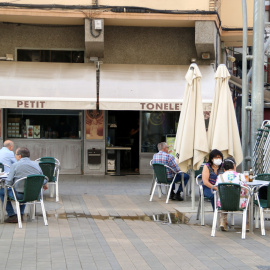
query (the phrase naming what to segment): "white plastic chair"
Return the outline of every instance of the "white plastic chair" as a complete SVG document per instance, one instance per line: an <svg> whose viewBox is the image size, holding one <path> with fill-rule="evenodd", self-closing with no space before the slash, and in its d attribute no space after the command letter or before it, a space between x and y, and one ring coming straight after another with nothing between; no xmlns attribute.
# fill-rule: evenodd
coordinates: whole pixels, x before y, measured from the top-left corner
<svg viewBox="0 0 270 270"><path fill-rule="evenodd" d="M270 190L270 186L268 181L267 183L256 188L254 193L255 199L254 203L255 207L255 228L259 228L259 216L260 214L261 233L261 235L265 235L264 213L265 212L269 212L270 210L270 199L268 195ZM267 192L267 199L264 199L260 198L259 191L262 187L267 187L268 191Z"/></svg>
<svg viewBox="0 0 270 270"><path fill-rule="evenodd" d="M165 187L167 192L167 196L166 203L168 203L172 188L172 186L175 181L175 180L177 173L170 167L166 165L157 163L152 163L152 166L154 170L155 176L155 181L153 189L152 187L152 192L150 197L150 201L152 201L155 190L155 189L158 185L158 187L164 186ZM173 171L174 173L174 177L172 181L170 182L168 181L167 176L166 169L169 169ZM183 190L184 192L184 180L182 176L181 179Z"/></svg>
<svg viewBox="0 0 270 270"><path fill-rule="evenodd" d="M42 189L44 182L45 177L48 181L47 177L44 175L29 175L29 176L18 179L12 186L6 186L11 188L12 190L15 201L16 206L17 216L19 228L22 228L22 224L20 208L20 204L33 205L35 210L35 204L40 203L41 205L42 213L44 221L45 226L49 225L48 224L45 208L43 200L43 193ZM17 199L16 194L14 189L15 187L20 181L25 181L24 184L24 195L23 199L19 200Z"/></svg>
<svg viewBox="0 0 270 270"><path fill-rule="evenodd" d="M217 185L211 187L211 190L214 194L215 209L214 214L212 227L211 236L215 237L216 228L217 226L217 220L220 213L241 214L242 216L242 239L245 239L246 235L246 230L247 212L250 198L251 192L249 188L241 185L232 183L226 183L221 183ZM241 188L247 189L248 193L248 199L246 205L246 207L242 209L239 208L240 196ZM218 191L220 199L221 205L220 209L217 206L217 192L212 190L214 187L218 187Z"/></svg>
<svg viewBox="0 0 270 270"><path fill-rule="evenodd" d="M55 186L55 190L56 202L60 201L59 200L59 184L58 186L60 167L60 162L58 159L51 157L44 157L37 159L34 161L38 162L43 172L49 179L48 183L49 187L50 197L53 197L54 190L50 187L53 185ZM52 173L46 164L49 165L50 165L50 163L54 163L54 170Z"/></svg>

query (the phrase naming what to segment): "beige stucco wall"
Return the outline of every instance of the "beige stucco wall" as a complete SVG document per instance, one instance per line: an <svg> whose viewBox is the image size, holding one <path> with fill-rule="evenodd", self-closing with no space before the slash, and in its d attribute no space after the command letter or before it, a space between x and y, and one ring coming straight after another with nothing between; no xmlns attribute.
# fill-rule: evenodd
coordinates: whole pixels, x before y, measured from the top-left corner
<svg viewBox="0 0 270 270"><path fill-rule="evenodd" d="M104 58L103 63L128 64L148 64L171 65L189 65L191 58L197 58L195 43L195 28L171 28L137 27L105 26L104 38L105 42ZM49 49L84 49L84 26L62 27L34 26L10 24L0 24L1 41L0 46L0 57L4 57L8 53L16 55L16 48ZM197 64L209 64L210 60L199 60Z"/></svg>
<svg viewBox="0 0 270 270"><path fill-rule="evenodd" d="M183 64L190 64L190 59L197 56L194 42L195 42L195 28L168 28L124 27L115 27L111 26L105 28L105 40L104 63L133 64L137 63L140 64L162 64L166 65Z"/></svg>
<svg viewBox="0 0 270 270"><path fill-rule="evenodd" d="M239 1L231 0L222 0L221 3L220 16L222 23L222 27L233 28L242 28L243 24L242 13L242 1L238 0ZM254 0L246 0L247 5L247 9L248 27L253 27L253 4Z"/></svg>
<svg viewBox="0 0 270 270"><path fill-rule="evenodd" d="M30 0L19 0L19 4L46 4L69 5L91 5L97 1L99 5L120 6L134 6L151 8L158 9L162 9L171 10L169 9L178 10L209 10L209 0L194 0L190 1L184 0L165 0L167 1L161 0L76 0L78 1L70 0L34 0L36 1ZM0 2L8 2L5 0L0 0Z"/></svg>
<svg viewBox="0 0 270 270"><path fill-rule="evenodd" d="M67 26L60 27L52 26L54 27L42 26L19 25L15 24L0 24L0 35L1 39L0 46L0 57L2 57L9 53L15 56L16 52L16 48L33 48L52 49L56 48L61 49L84 49L84 26L80 26L66 27Z"/></svg>

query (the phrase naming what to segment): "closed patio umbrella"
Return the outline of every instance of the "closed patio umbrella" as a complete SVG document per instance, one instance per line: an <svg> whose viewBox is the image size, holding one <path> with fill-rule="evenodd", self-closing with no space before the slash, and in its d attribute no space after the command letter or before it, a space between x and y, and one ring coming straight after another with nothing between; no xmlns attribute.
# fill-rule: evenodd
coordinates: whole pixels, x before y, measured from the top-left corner
<svg viewBox="0 0 270 270"><path fill-rule="evenodd" d="M208 131L208 141L210 150L217 149L221 151L225 157L230 156L234 156L234 157L238 166L242 161L243 157L240 138L239 133L234 106L230 89L228 83L230 76L229 72L227 68L224 64L220 64L215 74L215 93L213 102L211 112Z"/></svg>
<svg viewBox="0 0 270 270"><path fill-rule="evenodd" d="M201 94L201 72L196 64L191 64L185 77L186 81L186 86L183 103L182 107L174 146L176 153L176 159L181 171L187 172L189 169L198 170L203 162L205 157L209 152L207 137L203 112L203 108ZM195 186L194 171L191 179L192 183L192 208L195 208L195 194L194 190Z"/></svg>

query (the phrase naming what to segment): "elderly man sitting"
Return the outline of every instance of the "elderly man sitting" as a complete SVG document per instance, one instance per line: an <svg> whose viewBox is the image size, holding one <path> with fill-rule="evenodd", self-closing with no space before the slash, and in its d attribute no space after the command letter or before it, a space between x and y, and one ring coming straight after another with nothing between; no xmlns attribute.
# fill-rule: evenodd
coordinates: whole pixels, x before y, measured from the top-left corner
<svg viewBox="0 0 270 270"><path fill-rule="evenodd" d="M21 147L16 150L15 158L18 161L11 166L9 175L5 182L8 185L12 185L19 179L34 174L43 174L41 169L36 162L30 160L30 152L26 147ZM6 210L8 214L8 218L4 222L11 223L18 223L17 216L14 211L14 210L10 201L7 202ZM24 181L20 181L16 186L15 184L15 190L17 199L23 199L24 193ZM3 187L0 191L0 197L3 203L5 193ZM8 197L14 198L13 193L11 188L8 188L7 191ZM21 216L23 216L25 208L25 205L20 205ZM45 179L43 189L47 189L48 187Z"/></svg>
<svg viewBox="0 0 270 270"><path fill-rule="evenodd" d="M180 182L181 180L182 174L184 174L184 185L186 185L189 179L189 175L185 173L179 173L177 172L181 172L179 167L175 161L175 160L174 156L168 153L168 146L166 142L162 142L158 144L158 148L159 152L155 154L154 154L152 162L154 163L158 163L166 165L172 168L177 173L176 177L175 182ZM182 201L183 199L180 194L182 191L182 184L180 184L178 189L176 193L174 193L175 185L174 183L170 196L170 199ZM167 179L170 181L172 181L175 175L175 173L171 170L167 168L166 167Z"/></svg>
<svg viewBox="0 0 270 270"><path fill-rule="evenodd" d="M0 163L5 164L10 166L14 163L16 162L15 156L13 151L14 145L14 143L10 140L6 140L4 143L4 144L0 151ZM6 166L4 166L4 170L5 172L9 172L10 170L10 168Z"/></svg>

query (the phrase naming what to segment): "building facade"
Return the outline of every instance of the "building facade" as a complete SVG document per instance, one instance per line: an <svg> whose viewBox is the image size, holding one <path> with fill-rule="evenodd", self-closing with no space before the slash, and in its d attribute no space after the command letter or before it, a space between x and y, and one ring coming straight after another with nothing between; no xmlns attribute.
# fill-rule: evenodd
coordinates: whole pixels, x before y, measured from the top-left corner
<svg viewBox="0 0 270 270"><path fill-rule="evenodd" d="M12 139L16 146L27 146L30 150L33 159L43 156L54 156L61 161L62 173L73 174L101 174L121 172L146 174L152 172L149 164L158 142L165 140L172 143L177 128L185 87L185 75L191 62L196 62L202 73L202 95L205 113L210 111L214 90L214 73L217 65L226 61L226 47L242 45L242 30L241 5L230 0L216 1L211 0L183 1L147 1L113 1L87 0L73 1L58 1L57 5L52 1L41 0L34 3L22 0L19 4L0 1L0 76L1 140ZM253 1L248 1L248 25L252 28ZM252 31L249 31L249 44L252 40Z"/></svg>

